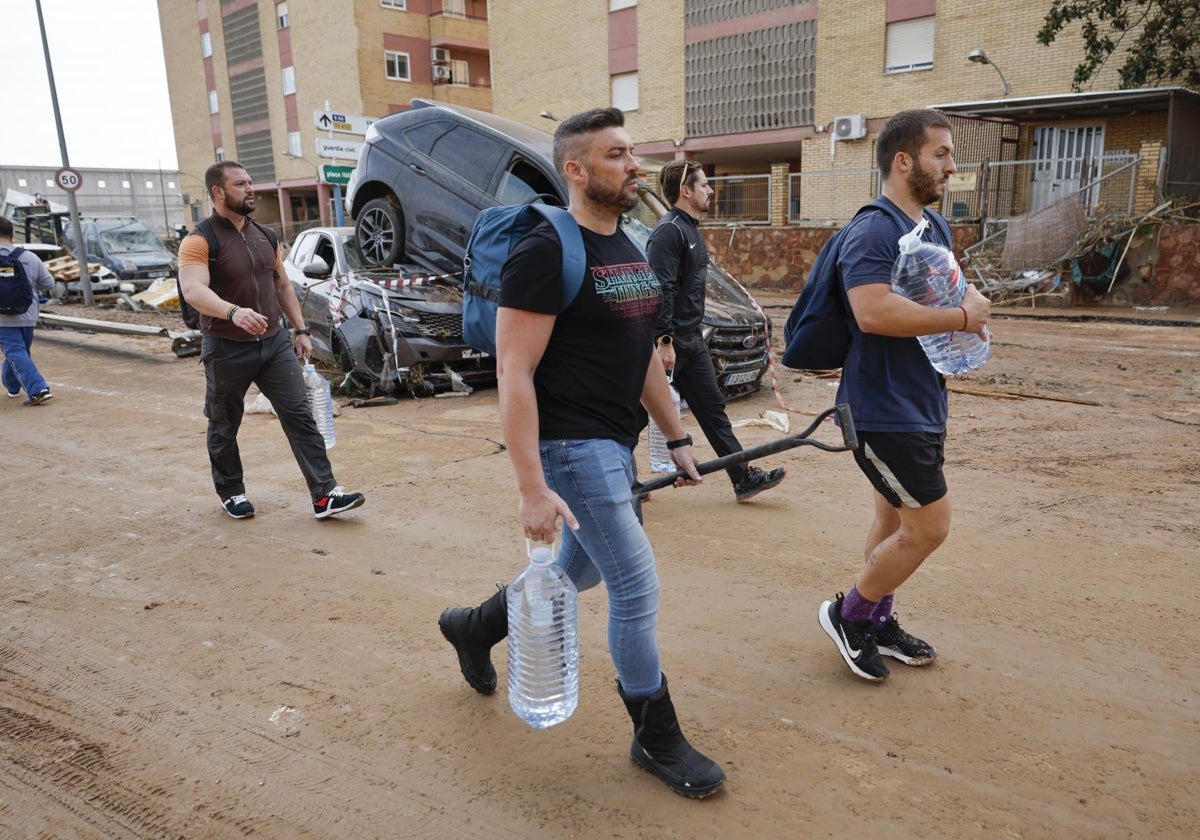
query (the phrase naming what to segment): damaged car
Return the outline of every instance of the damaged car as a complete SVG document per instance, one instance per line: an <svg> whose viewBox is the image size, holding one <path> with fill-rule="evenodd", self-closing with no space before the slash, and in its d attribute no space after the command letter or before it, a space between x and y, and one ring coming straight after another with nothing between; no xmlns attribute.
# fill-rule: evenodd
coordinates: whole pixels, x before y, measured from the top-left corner
<svg viewBox="0 0 1200 840"><path fill-rule="evenodd" d="M464 252L476 216L485 207L521 203L538 197L565 206L567 191L552 164L552 134L486 112L414 98L411 109L372 122L347 189L346 206L355 223L354 232L358 250L367 266L411 265L429 274L461 276ZM729 275L710 260L703 328L724 397L731 400L757 391L769 364L768 320L747 292ZM648 190L642 191L642 202L624 221L633 237L644 245L651 228L667 210L665 203Z"/></svg>
<svg viewBox="0 0 1200 840"><path fill-rule="evenodd" d="M389 269L367 269L357 247L352 227L322 227L306 230L297 236L282 267L300 302L316 359L347 374L346 390L371 393L405 392L420 396L495 384L495 359L464 344L462 336L462 295L457 277L433 276L416 266L399 266Z"/></svg>

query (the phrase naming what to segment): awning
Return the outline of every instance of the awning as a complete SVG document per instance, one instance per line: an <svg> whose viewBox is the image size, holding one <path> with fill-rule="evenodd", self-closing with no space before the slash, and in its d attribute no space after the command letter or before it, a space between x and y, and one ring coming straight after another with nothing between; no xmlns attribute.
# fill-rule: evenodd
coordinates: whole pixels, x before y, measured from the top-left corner
<svg viewBox="0 0 1200 840"><path fill-rule="evenodd" d="M1189 101L1200 106L1200 92L1177 86L1167 87L1048 95L941 104L929 106L944 113L1021 122L1105 117L1164 112L1170 110L1173 101Z"/></svg>

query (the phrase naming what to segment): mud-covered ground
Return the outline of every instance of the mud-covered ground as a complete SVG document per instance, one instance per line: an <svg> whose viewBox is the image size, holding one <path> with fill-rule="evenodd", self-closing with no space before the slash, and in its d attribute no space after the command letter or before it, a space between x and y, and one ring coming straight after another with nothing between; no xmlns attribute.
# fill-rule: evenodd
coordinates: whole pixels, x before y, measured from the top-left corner
<svg viewBox="0 0 1200 840"><path fill-rule="evenodd" d="M341 412L333 460L339 481L368 495L365 508L319 523L273 416L249 414L240 437L256 518L234 522L217 507L204 454L203 372L194 359L175 359L168 340L38 330L34 353L57 398L35 409L0 400L5 503L0 536L0 836L19 838L847 838L1188 838L1200 823L1200 605L1200 328L997 318L993 361L954 386L947 466L954 507L954 532L896 598L904 625L938 645L940 660L874 685L853 678L816 622L817 604L853 583L871 510L869 488L848 456L802 447L769 459L790 469L781 488L740 507L719 475L692 489L657 491L645 509L662 579L661 650L687 736L722 764L730 779L721 794L699 803L676 796L628 761L630 726L613 686L601 590L585 594L581 611L582 693L574 718L544 733L525 728L498 695L485 699L467 688L435 623L444 606L477 602L524 565L510 466L501 448L495 391ZM790 406L793 431L833 403L834 382L781 369L777 387L729 406L735 421ZM779 435L761 424L740 430L747 446Z"/></svg>

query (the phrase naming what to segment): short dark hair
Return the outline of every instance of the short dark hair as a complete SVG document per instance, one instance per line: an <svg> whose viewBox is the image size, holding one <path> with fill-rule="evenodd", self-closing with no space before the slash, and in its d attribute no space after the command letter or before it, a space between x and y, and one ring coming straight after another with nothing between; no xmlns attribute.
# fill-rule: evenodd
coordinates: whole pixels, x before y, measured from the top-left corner
<svg viewBox="0 0 1200 840"><path fill-rule="evenodd" d="M557 171L562 172L567 161L581 158L586 150L585 145L585 136L611 127L623 127L625 122L623 112L619 109L610 107L590 110L567 118L560 122L554 134L553 145L554 164Z"/></svg>
<svg viewBox="0 0 1200 840"><path fill-rule="evenodd" d="M223 187L227 171L235 168L242 169L246 168L237 161L229 160L224 160L211 165L206 169L205 176L205 184L206 190L211 197L213 187Z"/></svg>
<svg viewBox="0 0 1200 840"><path fill-rule="evenodd" d="M952 128L946 117L938 111L930 109L917 109L899 112L889 119L876 139L876 158L877 164L884 178L890 175L893 160L898 152L903 152L916 159L926 138L925 133L928 128Z"/></svg>
<svg viewBox="0 0 1200 840"><path fill-rule="evenodd" d="M14 226L11 220L6 217L0 216L0 237L11 239L14 233Z"/></svg>
<svg viewBox="0 0 1200 840"><path fill-rule="evenodd" d="M663 166L659 174L659 182L664 198L672 205L678 201L683 187L694 183L696 173L703 169L699 162L692 160L673 160Z"/></svg>

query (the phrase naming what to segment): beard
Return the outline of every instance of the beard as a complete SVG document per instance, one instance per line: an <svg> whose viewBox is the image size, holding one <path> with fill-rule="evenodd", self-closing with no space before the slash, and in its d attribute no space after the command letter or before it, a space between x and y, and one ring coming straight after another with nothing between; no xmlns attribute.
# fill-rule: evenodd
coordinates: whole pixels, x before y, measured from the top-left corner
<svg viewBox="0 0 1200 840"><path fill-rule="evenodd" d="M245 217L251 215L254 210L254 199L249 196L234 204L227 195L224 203L226 209L232 212L237 213Z"/></svg>
<svg viewBox="0 0 1200 840"><path fill-rule="evenodd" d="M919 159L914 158L914 166L907 178L907 184L913 197L919 201L922 206L936 202L942 197L939 189L940 183L932 173L922 167Z"/></svg>
<svg viewBox="0 0 1200 840"><path fill-rule="evenodd" d="M634 208L638 202L637 194L630 196L625 193L626 184L616 187L610 187L599 182L594 176L594 172L589 168L589 182L584 191L585 197L596 204L619 213L624 213Z"/></svg>

